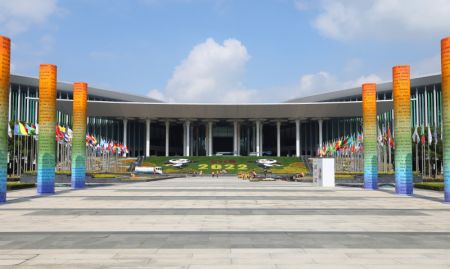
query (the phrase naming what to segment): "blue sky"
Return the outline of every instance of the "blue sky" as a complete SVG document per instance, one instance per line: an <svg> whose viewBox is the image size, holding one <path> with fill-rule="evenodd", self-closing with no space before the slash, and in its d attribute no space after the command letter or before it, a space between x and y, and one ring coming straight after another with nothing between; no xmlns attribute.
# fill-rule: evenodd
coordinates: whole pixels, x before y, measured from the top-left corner
<svg viewBox="0 0 450 269"><path fill-rule="evenodd" d="M53 63L58 65L58 79L69 82L85 81L93 86L150 96L172 102L279 102L290 98L359 85L363 82L377 82L389 80L392 65L411 64L413 76L439 72L439 49L440 39L450 34L450 0L435 0L432 5L427 0L320 0L316 1L300 0L59 0L0 0L0 33L12 38L12 73L37 76L39 63Z"/></svg>

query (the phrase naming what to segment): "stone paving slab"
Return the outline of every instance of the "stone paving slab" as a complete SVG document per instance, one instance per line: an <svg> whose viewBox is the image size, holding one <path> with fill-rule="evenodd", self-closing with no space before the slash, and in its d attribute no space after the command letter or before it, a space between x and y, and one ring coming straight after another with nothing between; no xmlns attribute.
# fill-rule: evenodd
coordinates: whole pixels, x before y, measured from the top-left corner
<svg viewBox="0 0 450 269"><path fill-rule="evenodd" d="M9 202L0 206L0 268L181 268L185 269L258 268L284 269L295 268L349 268L378 269L401 268L450 268L450 206L442 202L442 193L418 190L412 197L395 196L392 189L367 191L356 188L320 188L308 183L282 182L249 182L230 177L215 179L197 177L138 183L107 185L73 191L64 186L58 187L56 195L40 196L31 189L8 192Z"/></svg>
<svg viewBox="0 0 450 269"><path fill-rule="evenodd" d="M256 232L166 232L159 232L56 232L0 233L0 239L6 243L1 245L0 249L103 249L108 248L113 249L126 247L131 249L136 248L198 248L202 249L215 248L308 248L325 248L329 249L338 248L346 248L351 249L368 248L381 249L385 248L408 249L450 249L450 233L402 233L396 232L390 233L368 232Z"/></svg>
<svg viewBox="0 0 450 269"><path fill-rule="evenodd" d="M35 209L31 212L24 215L42 216L67 215L101 215L106 216L111 215L116 216L121 215L349 215L353 216L358 215L396 216L423 216L428 215L424 210L410 209L411 210L388 209L346 209L338 208L322 209L318 208L306 209L285 209L231 208L193 208L171 209L153 209L149 208L143 209L130 208L126 209L122 208L114 208L82 209L60 208L56 209ZM30 211L29 209L25 209L26 211Z"/></svg>

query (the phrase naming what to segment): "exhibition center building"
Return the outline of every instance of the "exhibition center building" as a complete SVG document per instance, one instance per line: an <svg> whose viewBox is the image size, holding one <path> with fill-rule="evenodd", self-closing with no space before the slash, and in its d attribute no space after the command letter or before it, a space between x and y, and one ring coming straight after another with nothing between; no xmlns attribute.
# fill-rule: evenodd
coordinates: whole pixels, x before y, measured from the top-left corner
<svg viewBox="0 0 450 269"><path fill-rule="evenodd" d="M317 150L320 145L337 138L362 134L362 118L361 87L346 89L330 89L325 93L297 98L280 103L223 104L167 103L155 99L108 90L88 87L88 121L87 132L98 140L117 141L127 146L130 156L196 156L229 155L311 156L317 154ZM441 100L441 76L438 74L411 78L411 123L413 127L427 125L436 129L442 127ZM10 79L9 118L10 122L37 123L39 95L39 79L12 74ZM378 123L383 128L392 127L393 121L392 82L377 83L377 107ZM57 120L60 126L72 126L72 109L73 83L57 82Z"/></svg>

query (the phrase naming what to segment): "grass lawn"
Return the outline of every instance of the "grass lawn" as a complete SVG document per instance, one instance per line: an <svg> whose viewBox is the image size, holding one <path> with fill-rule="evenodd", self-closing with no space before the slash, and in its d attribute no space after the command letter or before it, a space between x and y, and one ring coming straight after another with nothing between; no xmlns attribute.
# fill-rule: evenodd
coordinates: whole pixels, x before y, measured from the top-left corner
<svg viewBox="0 0 450 269"><path fill-rule="evenodd" d="M249 172L254 170L258 173L263 172L263 168L259 167L256 162L257 159L273 159L278 161L282 165L279 167L273 167L270 169L273 174L288 174L307 173L308 170L303 162L299 158L293 157L273 157L267 156L263 157L245 156L214 156L210 157L206 156L178 157L171 157L153 156L145 159L143 165L148 167L159 166L163 167L163 172L167 174L200 172L201 170L205 174L210 174L211 172L225 169L230 174L236 174L240 172ZM165 163L171 159L178 159L181 158L185 158L190 160L192 162L182 168L177 168Z"/></svg>
<svg viewBox="0 0 450 269"><path fill-rule="evenodd" d="M415 183L414 186L415 188L424 189L439 191L444 191L444 182L425 182L421 183Z"/></svg>
<svg viewBox="0 0 450 269"><path fill-rule="evenodd" d="M34 183L30 183L14 182L7 182L7 190L16 190L20 189L31 188L35 187L35 185Z"/></svg>

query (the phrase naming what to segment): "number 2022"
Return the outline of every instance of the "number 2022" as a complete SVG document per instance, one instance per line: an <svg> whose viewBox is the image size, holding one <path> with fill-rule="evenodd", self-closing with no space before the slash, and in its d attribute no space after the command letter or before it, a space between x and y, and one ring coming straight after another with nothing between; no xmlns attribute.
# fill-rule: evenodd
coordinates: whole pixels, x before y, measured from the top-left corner
<svg viewBox="0 0 450 269"><path fill-rule="evenodd" d="M211 165L210 169L215 170L219 170L223 168L226 170L235 170L236 168L239 170L247 170L248 168L246 164L239 164L238 163L237 168L235 164L224 164L222 167L222 164L211 164ZM207 170L209 169L208 164L199 164L198 167L199 170Z"/></svg>

